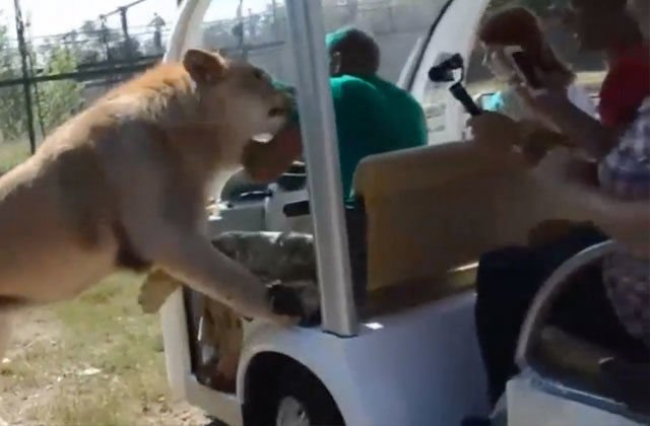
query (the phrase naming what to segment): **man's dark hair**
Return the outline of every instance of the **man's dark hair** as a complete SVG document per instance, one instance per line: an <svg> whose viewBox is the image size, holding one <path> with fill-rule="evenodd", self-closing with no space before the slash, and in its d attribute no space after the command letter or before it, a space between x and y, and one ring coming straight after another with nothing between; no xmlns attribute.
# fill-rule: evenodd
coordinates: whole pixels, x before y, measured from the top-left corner
<svg viewBox="0 0 650 426"><path fill-rule="evenodd" d="M340 56L341 70L344 73L354 75L372 75L377 73L380 63L380 51L379 47L373 38L368 34L356 28L345 28L337 30L333 33L328 34L326 42L330 55L337 52Z"/></svg>

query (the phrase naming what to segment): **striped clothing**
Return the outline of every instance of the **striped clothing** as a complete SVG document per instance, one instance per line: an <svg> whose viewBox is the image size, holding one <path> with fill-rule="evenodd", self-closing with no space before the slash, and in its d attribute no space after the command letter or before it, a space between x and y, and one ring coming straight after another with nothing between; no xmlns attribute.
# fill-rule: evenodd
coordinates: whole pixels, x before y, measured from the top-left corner
<svg viewBox="0 0 650 426"><path fill-rule="evenodd" d="M647 98L641 107L635 120L623 136L617 147L606 156L599 166L599 179L602 188L617 198L630 201L650 199L650 98ZM621 321L631 335L642 340L650 347L650 260L634 257L622 252L613 255L604 261L603 270L605 284L610 298Z"/></svg>

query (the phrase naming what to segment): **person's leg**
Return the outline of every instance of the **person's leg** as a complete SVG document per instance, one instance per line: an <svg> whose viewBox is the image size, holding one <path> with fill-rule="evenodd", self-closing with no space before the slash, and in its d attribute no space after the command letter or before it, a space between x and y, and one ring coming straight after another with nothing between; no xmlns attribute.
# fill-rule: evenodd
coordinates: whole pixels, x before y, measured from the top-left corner
<svg viewBox="0 0 650 426"><path fill-rule="evenodd" d="M518 371L513 361L522 322L540 284L533 251L523 247L510 247L488 253L481 257L477 277L477 298L475 312L475 317L479 344L488 379L490 402L494 405L504 391L507 380Z"/></svg>
<svg viewBox="0 0 650 426"><path fill-rule="evenodd" d="M480 348L487 372L490 398L494 404L504 391L507 382L517 371L514 358L521 327L530 306L537 292L551 274L565 261L582 250L605 239L604 235L591 226L578 226L565 236L554 241L535 248L514 247L490 252L481 258L477 279L476 324ZM576 317L586 316L580 310L592 310L591 306L577 307L573 312Z"/></svg>
<svg viewBox="0 0 650 426"><path fill-rule="evenodd" d="M364 206L362 200L356 200L353 206L346 206L345 210L347 237L348 235L348 246L350 258L350 263L353 286L354 299L357 306L362 306L366 303L367 289L368 266L367 257L367 234L366 229L367 221Z"/></svg>
<svg viewBox="0 0 650 426"><path fill-rule="evenodd" d="M628 358L639 360L647 352L642 342L633 338L627 333L616 315L608 296L603 282L600 264L585 267L571 278L572 283L558 299L553 309L549 321L553 324L574 335L585 339L596 345L615 350ZM575 254L595 244L605 241L607 237L595 228L588 225L577 228L568 236L554 243L545 246L538 251L538 264L544 270L544 280L565 261Z"/></svg>
<svg viewBox="0 0 650 426"><path fill-rule="evenodd" d="M599 265L587 268L576 276L574 283L558 301L552 313L551 322L565 331L601 347L612 350L626 360L632 362L648 362L650 358L649 350L642 341L629 335L619 320L608 296L602 278L601 269Z"/></svg>

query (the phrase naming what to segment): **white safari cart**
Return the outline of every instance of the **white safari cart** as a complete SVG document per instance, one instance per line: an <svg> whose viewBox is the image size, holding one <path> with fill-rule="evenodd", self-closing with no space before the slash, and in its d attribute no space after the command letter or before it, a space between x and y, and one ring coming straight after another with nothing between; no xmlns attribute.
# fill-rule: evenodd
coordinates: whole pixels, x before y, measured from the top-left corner
<svg viewBox="0 0 650 426"><path fill-rule="evenodd" d="M292 82L297 89L307 174L287 176L286 181L224 197L220 215L211 219L210 228L215 235L228 230L299 230L316 234L322 320L319 326L284 329L258 321L246 322L234 393L217 392L197 381L196 363L202 351L196 346L188 290L176 292L161 309L168 378L173 392L229 425L321 425L336 419L350 426L457 426L467 416L488 414L485 375L479 354L474 320L476 260L485 251L508 244L525 243L528 231L544 219L568 216L515 165L488 162L462 143L466 116L445 85L432 84L427 77L430 66L453 53L460 53L468 63L477 27L489 0L428 0L395 2L359 1L355 24L373 28L383 53L382 72L408 90L424 105L429 125L430 146L365 159L356 171L355 184L365 216L365 239L367 246L367 281L362 289L364 304L356 303L340 184L336 136L324 40L330 8L346 6L347 1L273 0L273 14L287 19L261 55L248 48L248 59ZM538 355L545 311L564 275L603 254L604 246L574 258L549 284L529 318L519 355L524 372L508 386L512 425L633 425L641 421L609 396L602 396L579 380L564 383L561 372L549 377L540 365L554 362ZM165 60L178 60L187 47L210 47L204 24L228 7L235 9L238 3L231 0L185 0L180 8Z"/></svg>

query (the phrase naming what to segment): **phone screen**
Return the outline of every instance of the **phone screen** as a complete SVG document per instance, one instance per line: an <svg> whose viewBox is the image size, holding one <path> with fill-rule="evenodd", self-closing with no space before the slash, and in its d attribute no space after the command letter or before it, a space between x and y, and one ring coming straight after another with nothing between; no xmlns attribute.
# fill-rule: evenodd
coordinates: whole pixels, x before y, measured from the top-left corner
<svg viewBox="0 0 650 426"><path fill-rule="evenodd" d="M537 75L535 71L535 67L529 56L524 52L522 51L512 52L511 56L516 66L521 73L525 79L527 84L531 86L534 89L538 89L542 88L542 84Z"/></svg>

